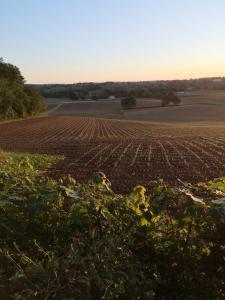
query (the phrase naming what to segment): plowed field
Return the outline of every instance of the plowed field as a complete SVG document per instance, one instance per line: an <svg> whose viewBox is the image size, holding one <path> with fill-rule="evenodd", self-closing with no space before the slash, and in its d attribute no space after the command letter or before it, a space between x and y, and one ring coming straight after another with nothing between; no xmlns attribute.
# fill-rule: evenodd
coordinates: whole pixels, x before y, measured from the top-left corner
<svg viewBox="0 0 225 300"><path fill-rule="evenodd" d="M111 120L87 117L53 116L55 117L45 117L8 123L0 125L0 148L9 151L22 151L65 155L65 160L59 162L51 172L56 177L71 173L79 182L87 182L95 170L103 171L111 181L114 191L123 192L129 192L132 187L137 184L142 184L148 187L158 178L163 178L166 182L176 183L178 179L191 182L195 182L225 175L225 125L207 124L198 125L192 124L187 125L177 124L162 124L127 121Z"/></svg>

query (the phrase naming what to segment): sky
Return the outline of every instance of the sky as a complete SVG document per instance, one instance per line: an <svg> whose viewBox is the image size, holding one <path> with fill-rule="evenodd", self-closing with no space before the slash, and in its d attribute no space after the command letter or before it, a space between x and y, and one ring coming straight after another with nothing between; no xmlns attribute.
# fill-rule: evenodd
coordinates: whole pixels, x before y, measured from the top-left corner
<svg viewBox="0 0 225 300"><path fill-rule="evenodd" d="M225 0L219 0L0 0L0 56L6 61L18 66L28 83L65 83L88 82L117 81L159 80L225 76Z"/></svg>

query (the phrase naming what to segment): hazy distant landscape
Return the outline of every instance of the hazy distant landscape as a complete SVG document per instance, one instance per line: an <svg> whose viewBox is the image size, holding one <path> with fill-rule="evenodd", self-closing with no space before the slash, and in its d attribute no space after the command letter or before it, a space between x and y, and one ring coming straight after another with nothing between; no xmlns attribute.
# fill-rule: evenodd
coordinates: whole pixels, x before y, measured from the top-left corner
<svg viewBox="0 0 225 300"><path fill-rule="evenodd" d="M161 107L161 101L158 99L154 99L138 98L136 107L124 111L121 107L120 100L112 100L106 99L107 100L71 101L71 99L62 99L46 98L48 105L48 115L93 116L98 117L133 120L159 122L225 122L225 91L221 90L217 91L198 91L192 92L189 96L181 97L181 102L179 106Z"/></svg>

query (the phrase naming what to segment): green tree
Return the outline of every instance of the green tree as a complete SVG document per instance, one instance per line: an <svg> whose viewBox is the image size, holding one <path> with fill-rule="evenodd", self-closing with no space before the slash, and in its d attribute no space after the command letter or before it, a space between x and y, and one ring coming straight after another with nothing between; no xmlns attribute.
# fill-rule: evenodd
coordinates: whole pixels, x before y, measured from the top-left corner
<svg viewBox="0 0 225 300"><path fill-rule="evenodd" d="M162 100L161 104L163 107L167 106L171 104L175 105L179 105L181 102L180 98L172 92L170 92L166 93L166 94L162 96Z"/></svg>
<svg viewBox="0 0 225 300"><path fill-rule="evenodd" d="M121 105L123 109L127 109L134 108L136 105L136 98L132 96L127 96L129 97L122 98L121 101Z"/></svg>
<svg viewBox="0 0 225 300"><path fill-rule="evenodd" d="M0 58L0 119L8 119L25 117L31 115L35 115L42 111L46 108L46 103L36 90L32 86L25 85L25 81L18 68L12 64L6 63Z"/></svg>

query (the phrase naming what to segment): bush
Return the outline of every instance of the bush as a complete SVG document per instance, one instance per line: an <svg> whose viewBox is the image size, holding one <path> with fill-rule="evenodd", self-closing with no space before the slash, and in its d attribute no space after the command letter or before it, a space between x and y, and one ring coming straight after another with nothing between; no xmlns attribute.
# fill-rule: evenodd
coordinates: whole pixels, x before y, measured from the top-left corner
<svg viewBox="0 0 225 300"><path fill-rule="evenodd" d="M161 181L146 195L145 187L137 186L129 196L113 194L109 182L103 173L96 173L88 185L81 185L69 176L58 181L52 180L43 174L43 167L52 163L56 159L45 156L11 156L3 155L0 160L1 167L0 178L0 292L2 299L189 299L224 299L225 295L225 214L223 200L211 201L225 193L225 179L216 180L206 184L202 183L195 186L185 185L180 189L167 186Z"/></svg>

